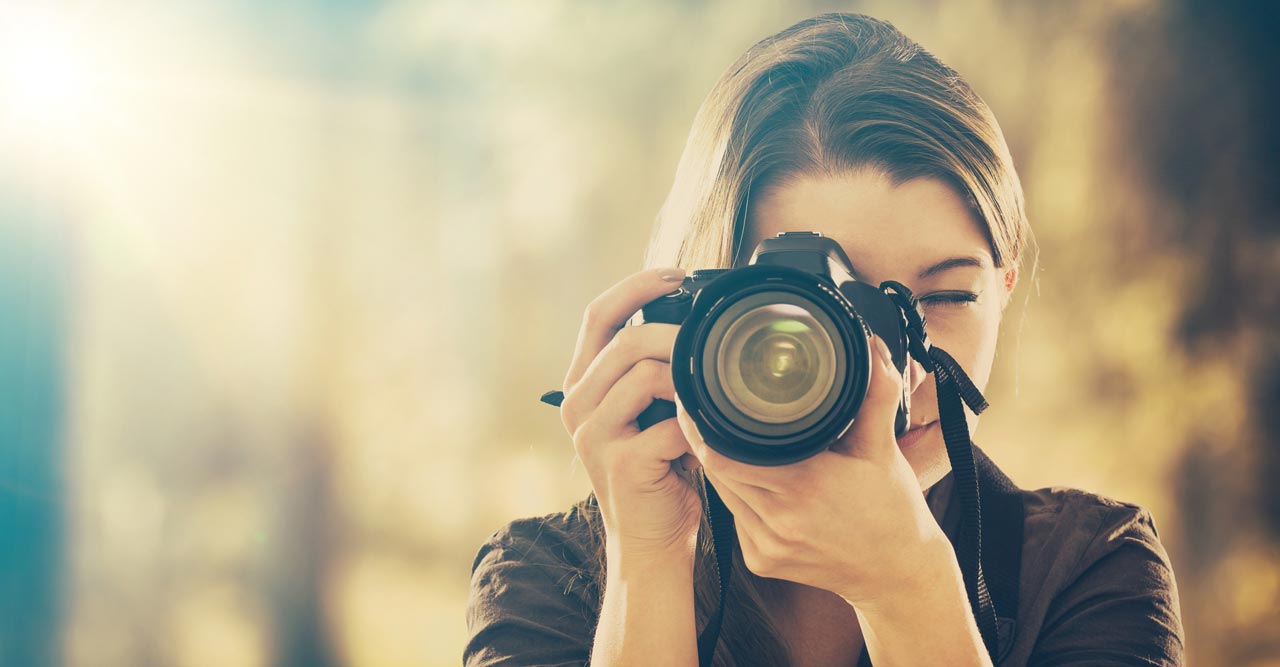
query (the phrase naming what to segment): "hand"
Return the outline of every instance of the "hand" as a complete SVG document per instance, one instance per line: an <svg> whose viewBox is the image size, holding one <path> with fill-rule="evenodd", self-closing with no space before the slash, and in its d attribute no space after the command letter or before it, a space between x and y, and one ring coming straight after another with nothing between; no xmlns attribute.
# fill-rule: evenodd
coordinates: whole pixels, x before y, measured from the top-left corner
<svg viewBox="0 0 1280 667"><path fill-rule="evenodd" d="M914 471L899 449L894 432L894 420L904 380L891 363L886 345L876 336L869 389L852 428L830 449L797 463L775 467L757 466L730 459L707 446L683 406L678 404L678 421L708 477L733 515L746 567L759 576L792 581L837 593L858 608L887 603L922 590L940 576L949 576L954 569L954 551L928 508Z"/></svg>
<svg viewBox="0 0 1280 667"><path fill-rule="evenodd" d="M682 456L695 463L688 443L676 421L668 419L640 432L635 418L657 397L675 401L670 360L678 325L653 323L626 327L626 321L646 303L677 288L685 273L678 269L652 269L629 276L602 294L586 309L574 356L564 382L565 397L561 405L562 421L589 476L600 507L610 558L622 556L636 562L677 556L692 565L702 508L699 492L672 467Z"/></svg>

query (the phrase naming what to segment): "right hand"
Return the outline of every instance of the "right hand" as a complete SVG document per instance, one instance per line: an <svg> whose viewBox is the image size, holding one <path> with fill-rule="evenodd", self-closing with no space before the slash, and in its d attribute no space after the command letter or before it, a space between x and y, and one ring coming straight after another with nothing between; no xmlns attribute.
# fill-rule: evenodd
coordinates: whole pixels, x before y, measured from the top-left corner
<svg viewBox="0 0 1280 667"><path fill-rule="evenodd" d="M670 360L678 326L658 323L626 326L628 319L648 302L678 288L685 273L678 269L651 269L629 276L596 298L586 310L573 359L563 384L562 420L587 471L600 508L610 553L636 559L694 557L702 507L699 493L676 471L685 461L689 470L699 465L676 419L664 420L641 432L635 418L657 398L675 401Z"/></svg>

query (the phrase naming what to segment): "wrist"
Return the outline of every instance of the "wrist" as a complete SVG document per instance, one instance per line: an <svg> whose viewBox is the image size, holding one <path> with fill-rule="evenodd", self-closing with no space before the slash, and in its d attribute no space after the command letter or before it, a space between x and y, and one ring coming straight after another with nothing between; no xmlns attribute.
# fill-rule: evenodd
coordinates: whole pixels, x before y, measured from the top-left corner
<svg viewBox="0 0 1280 667"><path fill-rule="evenodd" d="M905 567L901 576L886 577L880 582L882 590L867 592L857 597L842 595L846 601L860 611L878 616L897 617L915 614L937 603L949 600L959 594L960 598L967 600L962 575L955 552L947 538L939 531L938 535L922 543L913 553L899 561Z"/></svg>
<svg viewBox="0 0 1280 667"><path fill-rule="evenodd" d="M937 664L990 666L991 662L974 618L955 553L948 543L946 552L938 550L922 569L924 576L917 578L894 594L856 605L855 611L863 631L869 653L876 664L896 665Z"/></svg>
<svg viewBox="0 0 1280 667"><path fill-rule="evenodd" d="M628 580L637 578L648 579L654 578L687 580L692 581L695 557L695 545L659 548L630 544L620 540L606 539L606 568L608 578L616 580Z"/></svg>
<svg viewBox="0 0 1280 667"><path fill-rule="evenodd" d="M697 665L696 621L693 586L693 550L689 549L687 555L681 551L634 549L607 539L605 588L591 654L591 665Z"/></svg>

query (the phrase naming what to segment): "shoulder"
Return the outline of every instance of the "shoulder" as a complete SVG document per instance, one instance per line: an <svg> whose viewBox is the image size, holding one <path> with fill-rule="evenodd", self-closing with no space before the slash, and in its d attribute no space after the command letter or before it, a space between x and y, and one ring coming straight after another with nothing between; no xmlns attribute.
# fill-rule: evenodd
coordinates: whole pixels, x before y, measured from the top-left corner
<svg viewBox="0 0 1280 667"><path fill-rule="evenodd" d="M594 511L594 504L585 499L565 511L513 520L489 536L479 548L473 561L471 582L472 598L497 595L515 601L532 597L569 598L581 603L589 603L592 593L598 538L587 517L587 513Z"/></svg>
<svg viewBox="0 0 1280 667"><path fill-rule="evenodd" d="M1097 664L1179 665L1182 660L1182 630L1177 589L1169 556L1161 543L1152 513L1140 505L1073 488L1054 487L1022 491L1024 506L1024 529L1022 575L1022 620L1035 630L1034 656L1040 659L1082 659Z"/></svg>
<svg viewBox="0 0 1280 667"><path fill-rule="evenodd" d="M1041 563L1051 562L1057 572L1072 568L1073 561L1077 567L1119 548L1136 546L1157 552L1163 561L1167 561L1152 514L1144 507L1080 489L1063 487L1022 490L1024 513L1024 556Z"/></svg>
<svg viewBox="0 0 1280 667"><path fill-rule="evenodd" d="M598 594L594 546L597 540L585 513L595 511L590 501L583 501L566 511L514 520L493 533L482 543L472 564L472 578L465 612L469 635L464 651L464 663L470 667L521 664L586 664L598 606L595 599Z"/></svg>
<svg viewBox="0 0 1280 667"><path fill-rule="evenodd" d="M1151 512L1139 505L1076 488L1058 486L1036 489L1024 489L1011 480L982 450L974 446L974 457L984 501L991 492L993 517L997 530L1007 528L1010 534L1016 534L1016 526L1021 525L1021 543L1022 580L1026 583L1028 570L1050 571L1061 577L1084 565L1084 561L1125 545L1140 545L1157 552L1167 562ZM1008 540L1009 548L1017 549L1016 540Z"/></svg>
<svg viewBox="0 0 1280 667"><path fill-rule="evenodd" d="M584 500L565 511L513 520L489 536L481 546L472 565L473 574L481 568L502 561L515 560L531 564L558 565L575 569L589 565L594 558L597 538L585 514L594 510L591 501Z"/></svg>

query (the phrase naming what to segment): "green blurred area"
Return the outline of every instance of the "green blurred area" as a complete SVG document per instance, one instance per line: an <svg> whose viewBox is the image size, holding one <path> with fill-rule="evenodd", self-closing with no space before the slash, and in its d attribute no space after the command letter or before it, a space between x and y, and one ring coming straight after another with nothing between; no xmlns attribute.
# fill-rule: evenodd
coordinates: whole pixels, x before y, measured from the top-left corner
<svg viewBox="0 0 1280 667"><path fill-rule="evenodd" d="M1041 261L1027 266L1006 318L978 441L1022 487L1074 486L1148 506L1176 567L1191 665L1280 665L1280 339L1280 249L1274 81L1276 10L1266 5L1155 2L699 2L636 4L576 1L233 3L126 0L109 6L74 2L0 4L0 307L0 393L14 409L0 411L0 527L7 537L0 588L0 654L6 664L129 665L451 665L460 660L470 563L482 540L511 519L561 510L590 490L555 411L536 400L563 377L586 302L638 266L697 106L722 71L755 41L819 11L862 11L891 21L967 77L1000 118L1025 188Z"/></svg>

